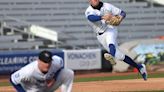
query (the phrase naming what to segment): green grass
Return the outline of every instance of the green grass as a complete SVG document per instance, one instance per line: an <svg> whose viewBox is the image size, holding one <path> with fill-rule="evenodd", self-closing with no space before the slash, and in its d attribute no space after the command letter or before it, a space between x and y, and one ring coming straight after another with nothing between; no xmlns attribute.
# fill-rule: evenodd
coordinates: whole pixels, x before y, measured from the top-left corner
<svg viewBox="0 0 164 92"><path fill-rule="evenodd" d="M8 82L1 82L0 85L0 87L5 86L10 86L12 85Z"/></svg>
<svg viewBox="0 0 164 92"><path fill-rule="evenodd" d="M86 82L95 81L99 81L114 80L120 80L135 79L139 79L142 77L140 75L136 74L131 74L127 75L122 75L112 76L98 77L84 78L77 78L73 81L76 82ZM148 78L160 78L164 77L164 73L152 73L148 75ZM7 82L2 82L1 81L0 86L11 86L11 84ZM164 92L164 91L149 91L152 92ZM145 92L144 90L143 92Z"/></svg>
<svg viewBox="0 0 164 92"><path fill-rule="evenodd" d="M100 81L113 80L119 80L132 79L136 79L137 77L137 75L128 75L126 76L108 76L110 77L107 76L103 77L99 77L87 78L83 78L75 79L75 82L85 82L96 81Z"/></svg>

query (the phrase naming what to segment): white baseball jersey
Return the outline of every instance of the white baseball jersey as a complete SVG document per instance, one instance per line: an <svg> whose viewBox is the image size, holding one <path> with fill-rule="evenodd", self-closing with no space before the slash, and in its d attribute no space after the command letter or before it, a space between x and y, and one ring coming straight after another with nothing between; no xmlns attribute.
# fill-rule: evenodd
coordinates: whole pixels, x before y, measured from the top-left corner
<svg viewBox="0 0 164 92"><path fill-rule="evenodd" d="M27 92L47 92L47 87L46 80L53 79L55 79L53 78L58 75L55 75L56 73L58 70L64 67L63 61L60 57L56 56L53 56L53 60L49 70L48 73L44 74L39 70L38 65L38 61L35 61L29 64L12 74L11 77L12 82L16 85L18 84L22 84L21 85L26 91Z"/></svg>
<svg viewBox="0 0 164 92"><path fill-rule="evenodd" d="M88 21L93 29L93 31L97 34L97 38L98 40L108 52L110 52L109 48L109 44L114 44L116 47L116 52L115 57L120 60L123 60L125 56L117 47L117 41L116 43L117 35L117 28L114 26L110 25L106 23L105 24L105 20L102 20L94 22ZM109 14L116 15L120 15L120 14L122 10L109 3L103 3L103 6L99 9L101 10L95 9L90 5L89 6L86 10L85 13L86 18L88 18L89 15L103 16L103 15L107 14L111 13ZM101 35L98 33L102 33Z"/></svg>
<svg viewBox="0 0 164 92"><path fill-rule="evenodd" d="M118 8L109 3L103 3L103 5L100 10L99 10L92 8L91 4L86 10L85 15L87 17L90 15L95 15L102 16L106 14L110 14L109 13L113 15L119 15L121 12L122 11ZM104 20L100 20L102 21L92 22L90 22L90 23L92 27L96 33L101 33L105 31L109 28L110 29L114 29L115 27L111 25L107 25Z"/></svg>

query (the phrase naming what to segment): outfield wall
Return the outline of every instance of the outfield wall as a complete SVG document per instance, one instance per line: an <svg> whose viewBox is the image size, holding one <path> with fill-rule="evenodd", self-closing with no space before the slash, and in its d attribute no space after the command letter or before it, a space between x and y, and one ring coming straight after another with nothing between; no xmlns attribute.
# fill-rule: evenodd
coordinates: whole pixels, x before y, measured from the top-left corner
<svg viewBox="0 0 164 92"><path fill-rule="evenodd" d="M62 50L48 49L55 55L57 55L63 58L64 60L64 65L66 68L70 68L74 70L106 70L109 72L111 72L111 70L120 72L124 72L128 70L129 65L121 61L116 61L117 63L116 65L112 67L112 65L104 59L103 54L106 52L100 49L92 49L74 50ZM37 59L39 57L37 57L40 51L40 50L29 50L25 51L10 51L0 52L0 75L5 74L10 74L15 71L19 69L29 63ZM158 46L158 49L163 52L163 46L164 45L160 45L161 47ZM164 54L162 54L160 59L163 60L164 55L163 57L162 55ZM153 47L150 44L151 48ZM139 51L138 49L137 51ZM142 49L141 51L143 51ZM157 51L156 49L155 51Z"/></svg>
<svg viewBox="0 0 164 92"><path fill-rule="evenodd" d="M0 52L0 74L10 74L15 71L19 69L29 63L37 59L39 57L37 57L40 51L38 50L33 51L35 50L31 51L12 51L4 52ZM58 55L64 59L64 52L61 50L52 50L52 53L56 55Z"/></svg>
<svg viewBox="0 0 164 92"><path fill-rule="evenodd" d="M90 50L49 50L55 55L57 55L63 58L64 60L64 65L65 67L70 68L74 70L86 70L97 69L101 69L101 50L99 49L92 49L94 50L88 49ZM0 74L10 74L15 71L19 69L29 63L37 59L39 57L37 57L40 51L38 50L34 50L36 51L16 51L0 52Z"/></svg>

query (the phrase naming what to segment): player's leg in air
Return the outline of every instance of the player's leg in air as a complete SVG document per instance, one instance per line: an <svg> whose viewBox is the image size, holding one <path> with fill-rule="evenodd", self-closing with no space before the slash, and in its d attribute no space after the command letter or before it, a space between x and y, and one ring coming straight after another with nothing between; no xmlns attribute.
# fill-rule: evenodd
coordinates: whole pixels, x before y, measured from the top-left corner
<svg viewBox="0 0 164 92"><path fill-rule="evenodd" d="M111 62L111 64L114 64L112 65L116 64L114 57L115 58L119 60L123 61L128 64L138 69L144 80L147 80L147 73L146 68L144 64L138 64L132 60L129 56L125 55L118 49L116 40L117 36L117 34L116 30L111 30L105 33L105 38L102 38L106 40L102 40L105 42L102 43L105 48L108 52L109 53L105 53L104 56L105 59Z"/></svg>
<svg viewBox="0 0 164 92"><path fill-rule="evenodd" d="M124 62L138 69L144 80L147 80L147 75L146 66L143 64L138 64L133 61L129 56L125 55L124 54L124 59L122 59ZM116 48L114 44L109 44L110 53L109 51L109 53L105 53L104 55L105 59L111 62L111 64L114 64L112 65L116 64L115 59L114 61L115 55L116 51L117 53ZM119 52L120 54L120 51Z"/></svg>

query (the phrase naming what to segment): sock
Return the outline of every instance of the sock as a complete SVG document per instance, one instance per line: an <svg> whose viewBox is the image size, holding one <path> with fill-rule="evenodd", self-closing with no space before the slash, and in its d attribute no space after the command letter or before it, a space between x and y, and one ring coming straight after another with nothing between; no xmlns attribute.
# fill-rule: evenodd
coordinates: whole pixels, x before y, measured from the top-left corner
<svg viewBox="0 0 164 92"><path fill-rule="evenodd" d="M139 70L142 66L139 64L138 64L132 60L129 56L125 55L125 59L123 61L132 66L138 69Z"/></svg>
<svg viewBox="0 0 164 92"><path fill-rule="evenodd" d="M115 48L114 44L109 44L109 51L112 56L115 57L116 48Z"/></svg>

